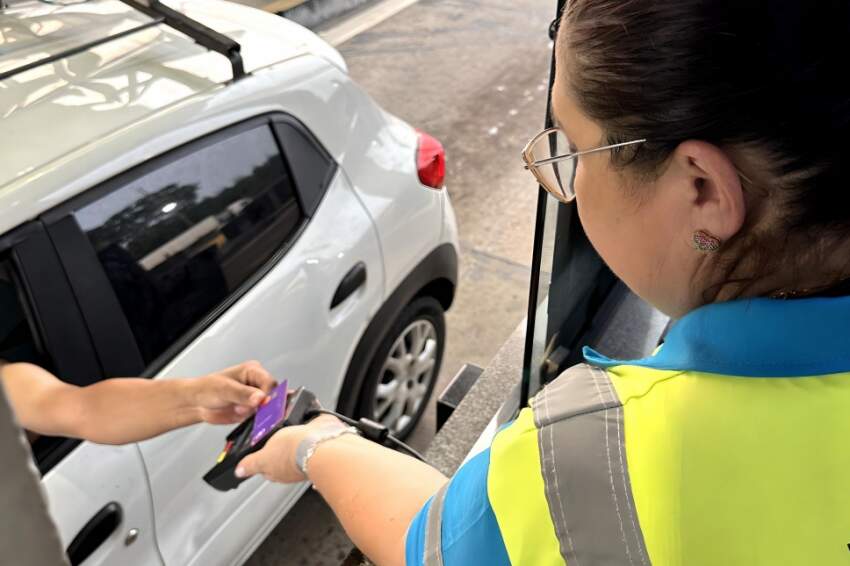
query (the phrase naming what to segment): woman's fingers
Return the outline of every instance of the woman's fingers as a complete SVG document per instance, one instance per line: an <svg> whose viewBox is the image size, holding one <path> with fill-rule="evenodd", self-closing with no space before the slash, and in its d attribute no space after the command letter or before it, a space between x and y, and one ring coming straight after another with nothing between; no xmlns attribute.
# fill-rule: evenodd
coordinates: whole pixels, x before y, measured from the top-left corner
<svg viewBox="0 0 850 566"><path fill-rule="evenodd" d="M295 450L305 431L303 425L282 429L273 435L262 449L243 458L237 466L236 476L240 478L251 477L258 474L262 475L268 480L280 483L297 483L306 479L295 463Z"/></svg>
<svg viewBox="0 0 850 566"><path fill-rule="evenodd" d="M263 473L262 465L263 455L262 450L247 456L241 460L235 471L236 478L248 478Z"/></svg>

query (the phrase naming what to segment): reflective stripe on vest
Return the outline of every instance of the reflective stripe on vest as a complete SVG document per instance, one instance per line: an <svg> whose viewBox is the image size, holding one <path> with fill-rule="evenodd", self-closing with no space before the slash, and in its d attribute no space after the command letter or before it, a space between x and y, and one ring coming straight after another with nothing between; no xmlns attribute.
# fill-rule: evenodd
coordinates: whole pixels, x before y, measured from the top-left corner
<svg viewBox="0 0 850 566"><path fill-rule="evenodd" d="M650 562L639 526L629 480L625 454L622 405L606 371L586 365L578 365L569 370L532 400L535 423L537 428L546 496L563 558L569 566L648 566Z"/></svg>
<svg viewBox="0 0 850 566"><path fill-rule="evenodd" d="M442 521L442 514L446 493L450 484L447 482L433 497L428 513L425 531L425 544L423 562L424 566L443 566L441 529Z"/></svg>
<svg viewBox="0 0 850 566"><path fill-rule="evenodd" d="M570 369L532 400L532 410L524 409L513 424L498 434L491 447L491 462L488 477L488 495L512 564L544 566L651 566L636 517L625 458L622 406L605 371L582 365ZM427 516L424 564L430 566L443 566L440 525L447 484L434 496Z"/></svg>

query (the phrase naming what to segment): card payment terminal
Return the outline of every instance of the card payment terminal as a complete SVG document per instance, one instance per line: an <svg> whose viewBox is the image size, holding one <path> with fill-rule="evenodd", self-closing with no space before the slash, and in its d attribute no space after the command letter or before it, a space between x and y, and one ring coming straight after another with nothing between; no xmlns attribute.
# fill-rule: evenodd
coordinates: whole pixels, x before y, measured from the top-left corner
<svg viewBox="0 0 850 566"><path fill-rule="evenodd" d="M253 417L243 422L227 436L225 446L218 458L217 462L205 475L203 479L214 488L221 491L234 489L247 478L236 478L235 473L236 465L246 456L261 449L272 435L285 426L302 424L309 411L315 407L315 396L303 387L291 392L287 389L288 382L284 381L274 388Z"/></svg>

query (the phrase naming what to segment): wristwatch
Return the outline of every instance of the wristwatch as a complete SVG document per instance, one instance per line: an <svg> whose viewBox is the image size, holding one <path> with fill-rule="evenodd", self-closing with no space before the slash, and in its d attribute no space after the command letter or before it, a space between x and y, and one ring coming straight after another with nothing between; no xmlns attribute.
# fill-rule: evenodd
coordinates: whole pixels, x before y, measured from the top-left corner
<svg viewBox="0 0 850 566"><path fill-rule="evenodd" d="M347 426L340 423L331 424L325 425L309 435L300 442L296 450L296 455L295 459L297 468L308 478L308 473L307 469L309 461L320 444L347 434L352 434L359 435L358 429L352 426Z"/></svg>

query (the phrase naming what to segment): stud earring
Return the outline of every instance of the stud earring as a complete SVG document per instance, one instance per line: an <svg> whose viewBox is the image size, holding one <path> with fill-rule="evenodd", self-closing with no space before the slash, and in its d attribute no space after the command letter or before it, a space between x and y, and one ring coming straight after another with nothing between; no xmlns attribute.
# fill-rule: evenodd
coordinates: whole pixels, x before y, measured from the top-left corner
<svg viewBox="0 0 850 566"><path fill-rule="evenodd" d="M692 244L696 250L706 253L713 253L719 250L721 246L721 240L702 230L699 230L693 233Z"/></svg>

